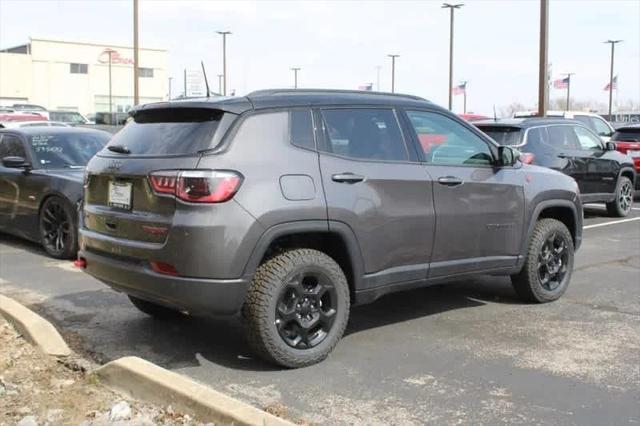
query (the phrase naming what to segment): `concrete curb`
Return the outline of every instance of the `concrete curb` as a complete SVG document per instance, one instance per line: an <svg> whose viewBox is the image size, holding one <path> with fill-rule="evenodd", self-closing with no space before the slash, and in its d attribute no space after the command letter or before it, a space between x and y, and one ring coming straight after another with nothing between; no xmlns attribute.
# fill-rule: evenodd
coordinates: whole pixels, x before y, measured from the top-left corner
<svg viewBox="0 0 640 426"><path fill-rule="evenodd" d="M10 298L0 295L0 313L18 329L22 333L25 338L46 354L59 357L65 357L71 355L71 351L64 340L53 325L43 318L21 304Z"/></svg>
<svg viewBox="0 0 640 426"><path fill-rule="evenodd" d="M96 373L102 384L114 390L122 392L135 399L146 401L164 406L170 405L174 408L186 414L195 416L205 421L211 421L217 424L240 426L292 426L293 423L277 417L200 384L182 375L170 371L137 357L123 357L107 364L97 369Z"/></svg>

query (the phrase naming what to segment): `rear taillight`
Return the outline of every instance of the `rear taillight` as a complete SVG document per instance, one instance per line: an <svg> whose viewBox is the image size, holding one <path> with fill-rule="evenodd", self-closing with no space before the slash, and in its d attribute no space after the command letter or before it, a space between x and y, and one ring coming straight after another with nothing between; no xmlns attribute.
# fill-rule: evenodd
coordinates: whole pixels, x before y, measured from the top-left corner
<svg viewBox="0 0 640 426"><path fill-rule="evenodd" d="M152 172L149 177L152 188L156 194L163 194L172 195L183 201L198 203L219 203L227 201L233 197L238 190L242 182L243 178L239 173L232 171L200 170L172 170L170 171L162 171Z"/></svg>
<svg viewBox="0 0 640 426"><path fill-rule="evenodd" d="M535 158L534 154L530 153L521 153L519 157L520 161L525 164L533 164Z"/></svg>

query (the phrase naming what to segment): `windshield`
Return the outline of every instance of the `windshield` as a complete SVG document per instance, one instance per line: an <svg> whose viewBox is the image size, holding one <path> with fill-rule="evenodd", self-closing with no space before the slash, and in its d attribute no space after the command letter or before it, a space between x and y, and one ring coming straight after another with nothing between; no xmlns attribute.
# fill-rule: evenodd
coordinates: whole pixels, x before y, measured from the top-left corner
<svg viewBox="0 0 640 426"><path fill-rule="evenodd" d="M192 154L205 149L211 148L212 141L222 115L221 111L209 109L191 108L168 108L155 110L139 111L128 124L111 139L109 146L118 146L125 147L131 155L173 155Z"/></svg>
<svg viewBox="0 0 640 426"><path fill-rule="evenodd" d="M514 127L507 127L499 126L493 127L479 126L479 129L496 141L499 145L510 145L512 146L521 144L522 140L522 129Z"/></svg>
<svg viewBox="0 0 640 426"><path fill-rule="evenodd" d="M74 112L52 112L49 117L53 120L59 121L67 123L80 124L84 124L85 121L81 114Z"/></svg>
<svg viewBox="0 0 640 426"><path fill-rule="evenodd" d="M102 132L94 133L62 133L48 134L44 133L31 135L30 140L31 150L34 156L34 162L44 168L67 168L84 167L91 158L100 150L105 146L109 139L110 135Z"/></svg>

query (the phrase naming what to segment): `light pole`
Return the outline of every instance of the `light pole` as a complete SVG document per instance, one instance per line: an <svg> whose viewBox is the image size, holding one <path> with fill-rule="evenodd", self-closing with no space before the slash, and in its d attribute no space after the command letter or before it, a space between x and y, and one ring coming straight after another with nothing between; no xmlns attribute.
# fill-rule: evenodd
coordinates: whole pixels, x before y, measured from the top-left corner
<svg viewBox="0 0 640 426"><path fill-rule="evenodd" d="M613 84L614 68L614 64L615 44L622 42L624 40L608 40L603 43L607 43L611 44L611 54L610 71L609 94L609 107L608 109L609 121L612 121L612 102Z"/></svg>
<svg viewBox="0 0 640 426"><path fill-rule="evenodd" d="M223 75L221 74L219 74L217 75L218 79L218 92L221 96L222 92L222 79Z"/></svg>
<svg viewBox="0 0 640 426"><path fill-rule="evenodd" d="M376 91L380 91L380 74L381 66L377 65L379 66L376 66L377 77L376 84Z"/></svg>
<svg viewBox="0 0 640 426"><path fill-rule="evenodd" d="M294 72L294 89L297 89L298 85L298 71L299 71L302 69L298 67L293 67L289 69Z"/></svg>
<svg viewBox="0 0 640 426"><path fill-rule="evenodd" d="M546 116L547 111L549 82L548 77L549 70L548 63L548 0L540 0L540 32L539 36L540 40L539 55L539 70L538 103L538 116L542 117Z"/></svg>
<svg viewBox="0 0 640 426"><path fill-rule="evenodd" d="M230 31L217 31L218 34L222 35L222 48L223 70L223 74L222 72L223 78L223 95L226 96L227 92L227 77L226 54L226 36L232 34Z"/></svg>
<svg viewBox="0 0 640 426"><path fill-rule="evenodd" d="M442 8L448 8L450 11L450 36L449 59L449 75L448 90L449 94L448 101L448 106L449 110L452 110L452 99L453 77L453 54L454 32L454 10L461 8L464 4L460 3L456 4L443 3Z"/></svg>
<svg viewBox="0 0 640 426"><path fill-rule="evenodd" d="M169 77L168 80L168 100L171 100L172 90L172 83L173 77Z"/></svg>
<svg viewBox="0 0 640 426"><path fill-rule="evenodd" d="M139 105L139 61L138 52L139 48L138 43L138 0L133 0L133 9L134 21L133 25L134 39L134 78L134 105Z"/></svg>
<svg viewBox="0 0 640 426"><path fill-rule="evenodd" d="M571 76L576 74L574 73L565 73L567 81L567 90L566 109L564 110L569 111L570 107L570 94Z"/></svg>
<svg viewBox="0 0 640 426"><path fill-rule="evenodd" d="M391 71L391 93L395 93L395 59L401 55L395 54L388 54L387 56L391 58L391 66L392 64Z"/></svg>

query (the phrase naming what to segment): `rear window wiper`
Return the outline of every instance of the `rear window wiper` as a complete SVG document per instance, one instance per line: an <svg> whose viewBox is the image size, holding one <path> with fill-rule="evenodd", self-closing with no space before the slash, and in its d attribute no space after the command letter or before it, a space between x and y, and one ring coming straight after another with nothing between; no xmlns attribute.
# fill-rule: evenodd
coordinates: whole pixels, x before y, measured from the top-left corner
<svg viewBox="0 0 640 426"><path fill-rule="evenodd" d="M124 154L130 154L130 150L126 147L122 145L110 145L106 147L108 148L107 149L113 152Z"/></svg>

